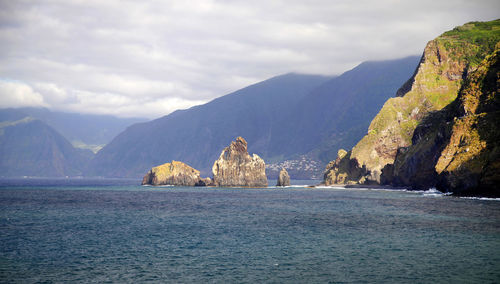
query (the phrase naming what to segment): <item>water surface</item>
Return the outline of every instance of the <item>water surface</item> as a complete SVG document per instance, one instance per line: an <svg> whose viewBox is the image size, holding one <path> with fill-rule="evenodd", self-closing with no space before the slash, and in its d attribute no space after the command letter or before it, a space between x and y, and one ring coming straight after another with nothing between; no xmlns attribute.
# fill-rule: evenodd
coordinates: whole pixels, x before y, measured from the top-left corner
<svg viewBox="0 0 500 284"><path fill-rule="evenodd" d="M217 282L355 283L498 283L500 279L500 201L463 199L435 194L398 191L295 187L280 189L243 189L137 186L135 181L58 181L24 183L0 181L0 282L115 282L119 283L162 282L190 283Z"/></svg>

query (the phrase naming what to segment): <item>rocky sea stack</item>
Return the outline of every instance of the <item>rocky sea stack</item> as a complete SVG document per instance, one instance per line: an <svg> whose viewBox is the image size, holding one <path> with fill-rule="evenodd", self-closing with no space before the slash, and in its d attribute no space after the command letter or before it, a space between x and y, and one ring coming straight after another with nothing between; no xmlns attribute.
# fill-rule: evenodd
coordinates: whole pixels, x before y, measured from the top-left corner
<svg viewBox="0 0 500 284"><path fill-rule="evenodd" d="M211 184L211 180L208 178L204 179L200 178L200 172L184 163L177 161L173 161L170 163L166 163L162 165L152 168L144 177L142 183L144 185L166 185L189 186L206 186Z"/></svg>
<svg viewBox="0 0 500 284"><path fill-rule="evenodd" d="M286 169L284 168L282 168L279 174L279 175L276 187L277 186L290 186L290 178L288 173Z"/></svg>
<svg viewBox="0 0 500 284"><path fill-rule="evenodd" d="M257 155L250 156L247 151L247 143L244 138L238 137L236 141L232 141L230 145L224 149L213 165L212 169L214 186L234 186L257 187L267 187L268 185L267 177L265 171L265 161Z"/></svg>

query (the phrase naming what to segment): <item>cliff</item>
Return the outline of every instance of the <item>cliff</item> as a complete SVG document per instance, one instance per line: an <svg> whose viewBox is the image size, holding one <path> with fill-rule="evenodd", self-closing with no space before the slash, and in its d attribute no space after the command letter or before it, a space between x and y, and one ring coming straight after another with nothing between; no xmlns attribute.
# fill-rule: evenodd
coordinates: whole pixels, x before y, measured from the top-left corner
<svg viewBox="0 0 500 284"><path fill-rule="evenodd" d="M500 20L483 23L474 22L463 25L443 34L428 43L415 73L400 89L395 97L388 100L371 123L365 136L350 151L327 166L324 179L326 184L341 183L380 183L382 170L389 171L393 166L397 154L412 145L412 138L416 129L426 118L428 114L441 110L455 100L459 92L470 74L474 72L485 57L493 52L497 43L500 39Z"/></svg>
<svg viewBox="0 0 500 284"><path fill-rule="evenodd" d="M189 166L184 163L177 161L173 161L170 163L166 163L162 165L152 168L144 177L142 183L144 185L173 185L184 186L207 185L205 179L201 179L199 171Z"/></svg>
<svg viewBox="0 0 500 284"><path fill-rule="evenodd" d="M268 183L265 171L265 165L264 160L257 155L250 156L247 151L247 141L241 137L237 137L236 141L232 141L231 144L222 151L219 158L214 162L212 169L214 185L219 186L237 186L260 187L267 187Z"/></svg>
<svg viewBox="0 0 500 284"><path fill-rule="evenodd" d="M385 167L381 181L389 184L410 186L414 189L425 189L434 186L438 189L445 192L449 191L459 195L471 195L500 196L500 189L498 185L500 181L500 131L498 127L500 123L500 75L499 68L500 42L496 50L481 63L478 68L468 75L456 100L445 108L426 117L416 129L412 139L412 146L399 150L393 167Z"/></svg>

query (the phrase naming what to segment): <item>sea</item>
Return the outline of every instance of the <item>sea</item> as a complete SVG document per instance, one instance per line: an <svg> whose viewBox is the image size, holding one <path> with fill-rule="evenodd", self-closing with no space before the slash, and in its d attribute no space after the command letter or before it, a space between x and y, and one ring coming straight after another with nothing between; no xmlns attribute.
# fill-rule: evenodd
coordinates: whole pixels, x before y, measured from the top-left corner
<svg viewBox="0 0 500 284"><path fill-rule="evenodd" d="M283 188L236 188L164 187L141 186L139 180L105 179L2 179L0 183L0 283L385 283L500 283L500 199L460 198L446 195L434 190L415 192L399 190L360 188L308 187L313 181L293 181L294 185Z"/></svg>

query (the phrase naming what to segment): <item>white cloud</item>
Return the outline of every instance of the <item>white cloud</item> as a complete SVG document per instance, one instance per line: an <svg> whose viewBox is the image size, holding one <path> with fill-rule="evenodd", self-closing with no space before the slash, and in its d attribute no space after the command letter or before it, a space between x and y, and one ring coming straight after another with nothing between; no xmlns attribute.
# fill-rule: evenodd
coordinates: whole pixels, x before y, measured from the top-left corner
<svg viewBox="0 0 500 284"><path fill-rule="evenodd" d="M1 80L0 83L0 107L4 108L7 107L22 107L26 106L35 107L44 107L48 106L44 101L43 97L40 93L36 92L29 86L25 84L19 82L11 81L5 81Z"/></svg>
<svg viewBox="0 0 500 284"><path fill-rule="evenodd" d="M412 1L394 0L368 1L329 0L251 1L180 0L166 1L97 1L59 0L21 1L0 1L0 78L15 80L25 85L20 99L11 96L0 99L4 105L46 105L53 108L82 112L113 113L123 116L144 115L152 118L166 114L178 107L186 107L203 102L276 75L291 72L326 74L339 74L366 60L380 60L420 54L427 41L456 26L472 20L491 20L497 18L500 7L498 0L480 0Z"/></svg>

